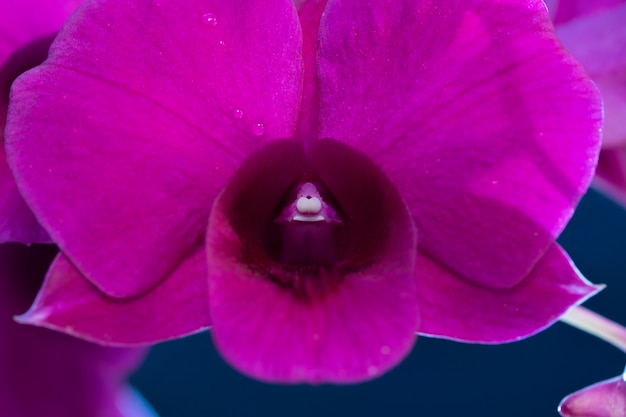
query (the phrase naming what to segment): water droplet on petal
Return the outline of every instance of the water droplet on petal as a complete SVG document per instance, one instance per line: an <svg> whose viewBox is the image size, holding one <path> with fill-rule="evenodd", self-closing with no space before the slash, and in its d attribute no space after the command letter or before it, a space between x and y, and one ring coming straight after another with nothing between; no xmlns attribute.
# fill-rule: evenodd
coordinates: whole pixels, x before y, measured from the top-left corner
<svg viewBox="0 0 626 417"><path fill-rule="evenodd" d="M243 117L243 111L240 109L235 109L232 114L234 118L238 119L242 119Z"/></svg>
<svg viewBox="0 0 626 417"><path fill-rule="evenodd" d="M390 352L390 347L386 345L381 347L381 353L385 355L388 355Z"/></svg>
<svg viewBox="0 0 626 417"><path fill-rule="evenodd" d="M202 15L201 20L202 24L209 27L216 27L218 22L217 20L217 16L215 14L211 13L206 13Z"/></svg>
<svg viewBox="0 0 626 417"><path fill-rule="evenodd" d="M374 376L378 374L379 373L379 369L375 366L369 366L367 370L367 371L370 376Z"/></svg>
<svg viewBox="0 0 626 417"><path fill-rule="evenodd" d="M254 135L258 136L262 136L263 135L265 131L265 127L263 123L256 123L253 127L253 131Z"/></svg>

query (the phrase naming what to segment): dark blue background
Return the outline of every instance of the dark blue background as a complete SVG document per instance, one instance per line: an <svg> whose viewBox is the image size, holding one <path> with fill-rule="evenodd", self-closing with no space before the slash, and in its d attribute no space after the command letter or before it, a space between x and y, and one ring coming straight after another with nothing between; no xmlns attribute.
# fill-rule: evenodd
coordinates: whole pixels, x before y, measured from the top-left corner
<svg viewBox="0 0 626 417"><path fill-rule="evenodd" d="M432 417L457 416L557 417L556 408L562 396L592 383L618 375L626 363L624 355L615 348L564 324L558 323L545 332L518 343L495 346L471 345L420 337L410 356L395 369L375 381L353 386L280 386L263 384L246 378L230 368L216 353L208 333L156 346L144 366L133 376L132 381L162 417L239 416L305 417L312 416L425 416ZM626 287L626 211L591 190L582 202L560 241L589 280L607 284L607 289L587 302L586 306L615 320L626 323L626 310L623 303Z"/></svg>

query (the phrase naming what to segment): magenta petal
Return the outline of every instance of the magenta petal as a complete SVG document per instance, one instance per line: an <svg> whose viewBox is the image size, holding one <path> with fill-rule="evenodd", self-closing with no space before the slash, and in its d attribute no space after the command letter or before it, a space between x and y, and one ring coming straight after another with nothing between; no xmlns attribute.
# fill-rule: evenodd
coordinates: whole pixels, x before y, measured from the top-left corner
<svg viewBox="0 0 626 417"><path fill-rule="evenodd" d="M27 205L18 191L12 174L8 166L4 157L4 148L0 149L0 243L9 242L19 242L27 244L36 243L52 243L48 234L41 226Z"/></svg>
<svg viewBox="0 0 626 417"><path fill-rule="evenodd" d="M594 187L626 207L626 148L609 148L601 151L593 183Z"/></svg>
<svg viewBox="0 0 626 417"><path fill-rule="evenodd" d="M601 106L598 92L579 65L559 47L544 3L534 0L412 1L348 0L329 2L321 23L319 60L321 137L333 137L366 153L385 170L412 211L420 236L420 249L430 257L471 281L498 288L512 287L522 279L563 228L591 179L600 142Z"/></svg>
<svg viewBox="0 0 626 417"><path fill-rule="evenodd" d="M565 48L579 60L589 75L597 84L602 94L605 112L605 123L603 127L603 147L622 145L626 142L626 79L626 23L626 2L621 0L619 5L596 12L592 14L578 16L570 21L562 23L557 26L557 33ZM587 1L593 4L597 1Z"/></svg>
<svg viewBox="0 0 626 417"><path fill-rule="evenodd" d="M30 310L19 318L20 322L54 329L89 341L110 345L150 344L180 337L209 328L207 271L204 249L196 249L192 256L183 261L179 267L162 283L148 292L137 297L126 299L114 299L104 294L86 280L65 256L59 255L51 267L38 296Z"/></svg>
<svg viewBox="0 0 626 417"><path fill-rule="evenodd" d="M310 156L312 166L333 195L346 220L354 227L358 250L337 264L326 267L291 267L278 263L259 251L254 234L249 233L264 222L300 168L302 157L297 144L285 141L281 146L266 147L250 158L234 176L222 195L217 200L211 217L207 236L210 282L212 333L217 348L233 366L250 376L272 382L348 383L366 380L379 375L398 363L409 351L414 341L418 317L414 272L415 234L409 212L388 180L363 156L334 141L315 141ZM381 192L376 200L365 198L370 191Z"/></svg>
<svg viewBox="0 0 626 417"><path fill-rule="evenodd" d="M416 269L419 273L418 282L418 291L422 321L420 334L468 342L493 343L500 343L518 340L536 333L552 324L571 307L579 303L596 293L600 288L591 284L583 278L566 254L557 244L553 244L522 282L510 289L496 290L477 285L460 277L423 255L419 255Z"/></svg>
<svg viewBox="0 0 626 417"><path fill-rule="evenodd" d="M317 75L317 58L319 29L321 17L326 7L327 0L305 0L298 5L299 9L299 17L302 30L303 42L302 51L304 66L304 76L303 93L299 123L296 136L305 140L315 138L318 130L319 100L319 88Z"/></svg>
<svg viewBox="0 0 626 417"><path fill-rule="evenodd" d="M0 3L0 26L2 35L0 37L0 67L2 67L8 58L16 51L36 39L55 35L59 30L67 17L81 4L83 0L29 0L11 1L5 0Z"/></svg>
<svg viewBox="0 0 626 417"><path fill-rule="evenodd" d="M626 417L626 383L623 375L611 379L600 382L569 395L563 400L559 406L559 412L564 417Z"/></svg>
<svg viewBox="0 0 626 417"><path fill-rule="evenodd" d="M213 199L242 159L260 145L275 138L292 136L296 126L302 85L301 34L296 11L290 0L267 1L215 2L179 0L140 0L129 3L122 1L89 1L71 18L51 48L50 58L41 66L19 78L14 85L7 127L7 153L22 193L52 237L88 279L109 295L122 297L140 294L164 278L203 237Z"/></svg>
<svg viewBox="0 0 626 417"><path fill-rule="evenodd" d="M8 1L0 2L0 145L0 215L0 242L14 241L28 244L35 243L50 243L51 239L39 224L17 190L13 176L8 167L4 150L4 133L10 86L16 77L25 71L42 62L46 57L52 38L61 27L64 21L80 2L75 0L25 0L20 2Z"/></svg>
<svg viewBox="0 0 626 417"><path fill-rule="evenodd" d="M624 0L550 0L545 2L550 9L551 15L553 15L555 23L558 24L584 15L588 15L614 7L624 2Z"/></svg>

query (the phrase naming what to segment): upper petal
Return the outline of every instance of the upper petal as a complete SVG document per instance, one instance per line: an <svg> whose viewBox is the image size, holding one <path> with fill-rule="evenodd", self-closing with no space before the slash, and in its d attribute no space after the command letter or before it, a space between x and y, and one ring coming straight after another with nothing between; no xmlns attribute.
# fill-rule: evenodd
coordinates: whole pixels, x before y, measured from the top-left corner
<svg viewBox="0 0 626 417"><path fill-rule="evenodd" d="M387 172L412 211L420 236L421 251L471 281L494 287L511 287L520 281L561 231L591 179L600 141L601 107L598 92L575 61L559 47L544 2L533 0L413 1L334 1L329 1L320 29L319 71L321 136L335 138L365 152Z"/></svg>
<svg viewBox="0 0 626 417"><path fill-rule="evenodd" d="M130 2L116 0L88 2L73 15L51 48L49 59L41 66L19 78L13 89L7 129L8 155L22 193L50 234L76 266L103 291L114 296L130 296L150 288L172 271L188 250L202 240L213 199L232 171L244 157L266 141L294 134L302 85L301 36L296 10L290 0L226 2L203 0L142 0Z"/></svg>

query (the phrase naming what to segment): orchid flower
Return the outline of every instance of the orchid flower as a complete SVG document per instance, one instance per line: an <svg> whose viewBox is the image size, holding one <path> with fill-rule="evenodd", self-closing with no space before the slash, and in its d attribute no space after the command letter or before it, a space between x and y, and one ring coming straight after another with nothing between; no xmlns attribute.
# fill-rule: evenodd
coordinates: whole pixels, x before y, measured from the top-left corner
<svg viewBox="0 0 626 417"><path fill-rule="evenodd" d="M603 130L603 149L600 154L594 186L626 207L626 24L626 0L547 0L547 4L553 17L557 33L565 48L575 55L598 86L602 94L605 108L605 124Z"/></svg>
<svg viewBox="0 0 626 417"><path fill-rule="evenodd" d="M272 382L357 382L376 377L397 364L410 350L418 333L468 342L503 343L527 337L552 324L564 311L598 291L579 274L556 240L592 178L600 143L601 105L598 92L579 64L561 48L541 0L459 0L442 2L406 0L337 0L304 2L253 0L89 0L72 16L52 46L47 62L18 78L12 89L6 136L9 161L25 200L61 249L31 310L20 321L55 329L89 340L116 345L151 344L211 328L214 342L226 360L249 376Z"/></svg>

